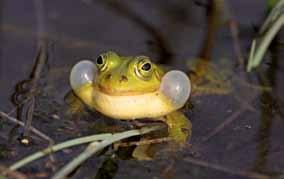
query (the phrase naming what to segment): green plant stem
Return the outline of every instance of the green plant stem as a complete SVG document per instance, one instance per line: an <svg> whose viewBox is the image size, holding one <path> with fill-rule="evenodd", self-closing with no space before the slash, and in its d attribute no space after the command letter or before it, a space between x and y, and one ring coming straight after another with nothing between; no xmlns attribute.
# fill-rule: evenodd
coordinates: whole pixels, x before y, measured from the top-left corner
<svg viewBox="0 0 284 179"><path fill-rule="evenodd" d="M33 161L38 159L49 154L53 152L56 152L63 149L74 146L78 145L95 141L104 140L105 140L112 137L114 135L109 133L107 134L99 134L82 137L66 141L62 143L55 145L49 147L40 151L30 155L18 161L9 167L9 169L13 171L18 169ZM135 131L137 130L133 130L131 131ZM144 128L140 129L141 130Z"/></svg>
<svg viewBox="0 0 284 179"><path fill-rule="evenodd" d="M65 148L71 147L77 145L86 143L91 142L97 140L103 140L107 138L112 136L112 134L96 134L98 135L93 135L79 138L70 140L53 146L51 146L45 149L30 155L18 161L9 167L10 170L16 170L33 161L51 153L54 152L61 150Z"/></svg>
<svg viewBox="0 0 284 179"><path fill-rule="evenodd" d="M260 43L259 47L254 55L250 55L253 57L249 59L249 62L247 67L247 71L250 72L252 69L253 68L257 67L260 63L269 45L275 36L281 28L284 22L284 14L282 14L273 24L262 39Z"/></svg>
<svg viewBox="0 0 284 179"><path fill-rule="evenodd" d="M273 7L265 21L261 27L259 33L262 34L270 27L272 22L278 17L280 17L278 16L282 14L280 13L283 13L284 4L284 0L277 0L277 4L276 2L272 3L275 5L270 7L272 8ZM269 1L271 0L267 0Z"/></svg>
<svg viewBox="0 0 284 179"><path fill-rule="evenodd" d="M138 130L133 130L115 134L111 135L113 136L100 142L96 141L88 145L84 152L83 152L66 165L57 173L51 178L53 179L59 179L64 178L76 168L83 162L92 156L92 155L101 150L107 146L113 143L118 141L129 137L138 135L142 135L161 128L160 126L155 126L151 127L145 127Z"/></svg>

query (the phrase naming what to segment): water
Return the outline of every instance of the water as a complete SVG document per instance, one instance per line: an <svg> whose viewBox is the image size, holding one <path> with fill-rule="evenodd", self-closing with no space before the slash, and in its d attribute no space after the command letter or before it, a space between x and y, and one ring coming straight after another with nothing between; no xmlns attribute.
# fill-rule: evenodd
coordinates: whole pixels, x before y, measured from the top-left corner
<svg viewBox="0 0 284 179"><path fill-rule="evenodd" d="M52 44L49 49L49 55L48 66L40 82L43 92L37 100L34 121L33 125L58 142L75 137L82 136L93 132L89 126L99 120L104 121L102 116L97 113L89 113L71 118L66 112L67 108L64 98L70 90L68 79L71 68L78 60L85 58L95 59L102 51L112 50L125 55L147 55L156 60L182 70L187 70L186 61L194 59L199 53L207 26L203 8L195 5L192 1L118 1L87 0L79 1L68 1L44 1L45 29ZM249 82L258 85L264 81L273 87L271 92L264 92L247 86L242 83L242 78L238 74L231 71L229 77L233 90L225 95L210 95L192 96L191 101L194 108L186 113L193 123L193 134L189 143L193 146L184 149L174 155L160 154L152 161L120 160L109 161L116 178L257 178L283 175L284 163L284 145L283 138L284 134L283 101L283 67L281 47L271 48L272 55L266 57L266 61L258 71L253 72L247 76ZM0 84L1 88L0 99L0 111L8 112L15 108L10 99L18 82L29 78L37 53L37 25L33 0L22 2L14 0L1 1L1 19ZM261 23L265 14L265 4L256 0L246 2L228 1L232 8L231 14L239 22L240 40L243 53L246 58L251 40L256 34L253 27ZM28 154L47 146L47 142L35 138L32 145L28 147L20 146L11 131L15 127L11 123L1 122L0 163L7 166ZM239 72L235 67L236 59L230 32L225 25L218 30L213 51L213 63L219 63L223 58L229 64L227 68ZM106 157L101 156L90 159L75 173L74 178L92 178L107 167L101 167ZM46 174L44 178L48 178L52 168L47 167L48 159L44 159L27 166L21 171L36 179L36 174ZM55 165L58 169L83 149L79 147L68 151L62 152L56 157L60 161ZM213 133L216 127L228 120L233 121L217 132ZM278 63L270 63L271 59L276 59ZM52 118L53 115L58 115L60 119ZM219 68L221 72L225 68Z"/></svg>

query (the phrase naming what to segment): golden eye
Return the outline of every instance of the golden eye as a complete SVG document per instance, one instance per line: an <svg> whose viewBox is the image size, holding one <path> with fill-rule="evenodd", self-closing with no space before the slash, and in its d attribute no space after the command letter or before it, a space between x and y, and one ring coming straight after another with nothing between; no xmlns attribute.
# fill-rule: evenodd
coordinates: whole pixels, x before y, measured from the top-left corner
<svg viewBox="0 0 284 179"><path fill-rule="evenodd" d="M101 56L97 57L96 62L96 64L99 70L102 71L106 70L107 66L107 59L105 55L99 55Z"/></svg>
<svg viewBox="0 0 284 179"><path fill-rule="evenodd" d="M136 65L135 71L137 76L142 79L145 80L149 80L151 77L153 72L152 68L152 64L148 57L140 56L142 57L137 57L138 59L138 61Z"/></svg>

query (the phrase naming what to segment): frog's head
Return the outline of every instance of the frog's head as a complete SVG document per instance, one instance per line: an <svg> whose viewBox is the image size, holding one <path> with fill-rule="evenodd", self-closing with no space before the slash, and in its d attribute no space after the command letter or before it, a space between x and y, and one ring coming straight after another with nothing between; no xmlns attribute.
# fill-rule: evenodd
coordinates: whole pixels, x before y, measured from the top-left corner
<svg viewBox="0 0 284 179"><path fill-rule="evenodd" d="M110 95L120 96L131 95L136 95L143 94L156 91L160 88L161 78L163 76L164 72L153 63L152 63L148 57L144 56L129 57L121 56L113 52L108 52L103 54L102 54L97 58L95 63L98 71L95 81L95 85L103 92Z"/></svg>
<svg viewBox="0 0 284 179"><path fill-rule="evenodd" d="M70 80L71 86L75 93L81 98L90 99L82 101L87 101L91 104L93 93L93 91L105 94L105 95L109 96L106 100L110 101L111 104L115 104L113 99L119 99L117 98L110 98L110 96L124 96L124 99L132 99L136 101L141 98L134 96L143 95L144 100L147 95L152 97L148 99L156 98L161 101L167 101L167 99L173 103L175 107L171 109L176 109L182 107L187 100L189 96L191 88L189 79L183 72L175 70L170 71L166 73L159 66L152 62L148 57L144 56L129 57L127 56L121 56L113 52L107 52L99 56L94 63L90 61L82 61L76 64L73 68L70 75ZM87 88L82 88L87 85Z"/></svg>

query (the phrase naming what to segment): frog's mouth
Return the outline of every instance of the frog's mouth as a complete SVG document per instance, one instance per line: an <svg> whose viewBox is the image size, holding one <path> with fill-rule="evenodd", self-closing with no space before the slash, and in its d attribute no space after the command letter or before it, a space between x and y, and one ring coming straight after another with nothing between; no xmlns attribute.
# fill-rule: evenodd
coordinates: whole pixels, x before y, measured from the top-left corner
<svg viewBox="0 0 284 179"><path fill-rule="evenodd" d="M99 84L94 88L101 92L111 96L131 96L144 95L148 93L152 93L160 91L159 90L159 88L149 90L145 91L129 90L113 88L110 88L100 84Z"/></svg>

